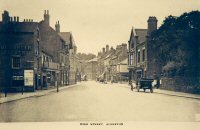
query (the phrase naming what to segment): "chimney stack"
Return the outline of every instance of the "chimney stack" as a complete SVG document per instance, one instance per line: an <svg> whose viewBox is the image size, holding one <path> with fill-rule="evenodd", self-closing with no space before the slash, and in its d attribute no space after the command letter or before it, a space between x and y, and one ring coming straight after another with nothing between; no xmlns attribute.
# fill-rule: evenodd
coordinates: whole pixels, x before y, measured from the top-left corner
<svg viewBox="0 0 200 130"><path fill-rule="evenodd" d="M2 15L2 22L4 23L8 23L10 20L9 12L8 11L4 11L4 13Z"/></svg>
<svg viewBox="0 0 200 130"><path fill-rule="evenodd" d="M105 48L102 48L102 52L104 55L105 51Z"/></svg>
<svg viewBox="0 0 200 130"><path fill-rule="evenodd" d="M44 21L48 27L50 25L50 21L49 10L45 10L44 13Z"/></svg>
<svg viewBox="0 0 200 130"><path fill-rule="evenodd" d="M60 30L60 26L59 22L60 21L56 22L55 27L56 32L58 32L59 34Z"/></svg>
<svg viewBox="0 0 200 130"><path fill-rule="evenodd" d="M152 32L156 30L157 30L157 23L158 21L156 17L154 16L150 16L147 22L148 22L148 35L151 35Z"/></svg>
<svg viewBox="0 0 200 130"><path fill-rule="evenodd" d="M13 20L11 16L10 18L10 22L14 21Z"/></svg>
<svg viewBox="0 0 200 130"><path fill-rule="evenodd" d="M106 53L110 52L109 51L109 45L106 45Z"/></svg>
<svg viewBox="0 0 200 130"><path fill-rule="evenodd" d="M19 17L17 15L17 22L19 22Z"/></svg>
<svg viewBox="0 0 200 130"><path fill-rule="evenodd" d="M16 17L14 15L14 22L16 22Z"/></svg>

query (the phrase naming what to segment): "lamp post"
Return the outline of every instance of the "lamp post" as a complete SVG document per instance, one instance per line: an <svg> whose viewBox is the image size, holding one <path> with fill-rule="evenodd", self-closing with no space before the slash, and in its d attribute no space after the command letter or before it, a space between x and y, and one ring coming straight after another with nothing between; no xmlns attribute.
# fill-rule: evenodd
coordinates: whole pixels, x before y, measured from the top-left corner
<svg viewBox="0 0 200 130"><path fill-rule="evenodd" d="M58 81L58 77L57 79L58 75L59 72L56 72L56 82L57 92L59 92Z"/></svg>
<svg viewBox="0 0 200 130"><path fill-rule="evenodd" d="M80 81L81 83L81 78L83 74L82 71L82 61L80 61L80 66L81 64L80 69Z"/></svg>
<svg viewBox="0 0 200 130"><path fill-rule="evenodd" d="M63 62L63 58L60 62L60 66L61 78L61 80L62 78L61 83L65 81L65 76L66 75L62 74L66 72L61 70L65 70L65 63ZM58 51L59 58L61 55L59 54L63 53L66 57L68 55L69 51L68 52L68 47L66 44L65 47L59 50ZM59 75L58 77L59 73L60 72L56 72L56 79L57 85L56 83L57 91L58 92L59 92L58 79Z"/></svg>

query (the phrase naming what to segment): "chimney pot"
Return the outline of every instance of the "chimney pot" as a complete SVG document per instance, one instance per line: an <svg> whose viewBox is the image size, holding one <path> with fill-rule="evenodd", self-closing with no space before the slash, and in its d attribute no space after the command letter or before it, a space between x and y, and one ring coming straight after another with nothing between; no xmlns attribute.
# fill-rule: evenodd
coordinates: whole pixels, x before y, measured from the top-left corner
<svg viewBox="0 0 200 130"><path fill-rule="evenodd" d="M14 22L16 22L16 17L14 15Z"/></svg>
<svg viewBox="0 0 200 130"><path fill-rule="evenodd" d="M102 48L102 53L105 53L105 48Z"/></svg>

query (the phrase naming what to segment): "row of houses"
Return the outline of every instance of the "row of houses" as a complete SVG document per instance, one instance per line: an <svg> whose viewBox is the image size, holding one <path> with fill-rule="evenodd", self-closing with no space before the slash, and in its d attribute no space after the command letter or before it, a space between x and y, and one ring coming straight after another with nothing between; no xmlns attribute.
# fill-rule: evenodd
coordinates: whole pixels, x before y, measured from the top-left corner
<svg viewBox="0 0 200 130"><path fill-rule="evenodd" d="M99 80L103 79L107 81L118 82L116 81L128 80L128 76L127 61L128 61L127 54L128 50L127 48L127 44L123 43L121 45L117 45L115 50L113 47L109 48L109 44L108 46L107 44L105 48L102 48L102 51L98 52L97 61L97 71L96 76L97 80Z"/></svg>
<svg viewBox="0 0 200 130"><path fill-rule="evenodd" d="M76 58L77 48L74 41L73 36L71 32L60 32L60 24L58 20L55 25L55 30L50 25L50 18L49 11L45 9L44 14L44 19L38 22L35 22L31 19L25 19L21 22L17 16L11 17L8 11L4 11L2 15L2 20L0 23L0 85L1 89L8 91L17 91L23 87L25 91L32 91L40 89L48 89L49 87L62 86L76 83Z"/></svg>
<svg viewBox="0 0 200 130"><path fill-rule="evenodd" d="M151 48L151 44L149 42L149 38L152 32L156 30L157 30L157 21L158 21L156 17L151 16L147 21L147 29L135 28L134 27L131 29L130 38L128 42L128 48L126 43L120 44L122 45L117 45L116 49L115 50L112 46L109 50L109 45L106 45L106 48L102 48L102 51L98 52L97 61L97 72L96 74L98 79L103 79L107 81L111 81L115 82L120 81L137 80L137 79L142 77L155 78L156 74L157 76L161 70L154 64L153 63L153 53Z"/></svg>

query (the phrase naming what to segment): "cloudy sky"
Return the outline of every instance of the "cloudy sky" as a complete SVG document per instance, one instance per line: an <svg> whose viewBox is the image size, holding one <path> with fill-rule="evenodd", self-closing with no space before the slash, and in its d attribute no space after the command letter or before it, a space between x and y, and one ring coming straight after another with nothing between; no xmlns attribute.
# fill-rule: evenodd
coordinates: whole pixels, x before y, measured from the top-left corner
<svg viewBox="0 0 200 130"><path fill-rule="evenodd" d="M0 0L0 11L2 14L3 10L8 10L11 16L19 16L21 21L24 19L32 19L35 21L39 21L43 19L43 14L45 9L48 9L50 13L50 24L54 29L55 22L59 19L61 26L61 31L71 31L73 34L76 43L78 47L79 52L93 53L97 54L98 51L107 44L114 47L119 44L123 43L127 43L130 33L132 26L136 28L147 28L147 20L149 16L156 16L159 21L158 24L160 26L164 18L170 15L180 16L184 12L188 12L194 10L200 10L200 0Z"/></svg>

